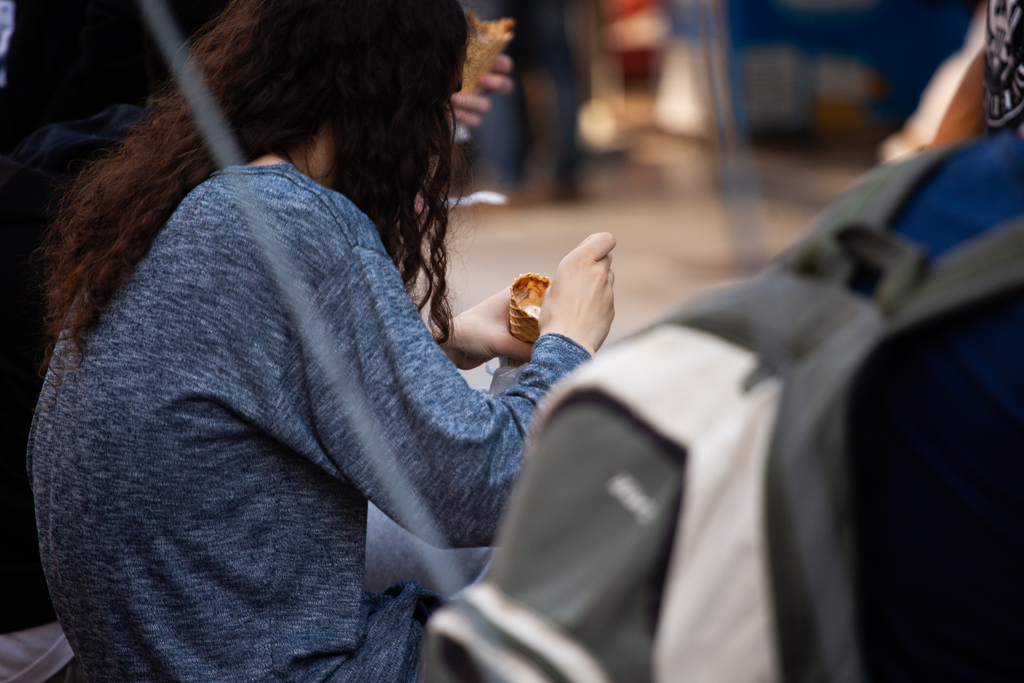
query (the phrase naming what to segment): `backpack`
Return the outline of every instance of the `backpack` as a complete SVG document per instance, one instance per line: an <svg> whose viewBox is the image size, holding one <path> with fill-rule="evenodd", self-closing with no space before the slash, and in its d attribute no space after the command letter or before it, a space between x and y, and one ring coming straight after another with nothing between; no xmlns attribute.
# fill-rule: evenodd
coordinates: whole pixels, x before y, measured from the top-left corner
<svg viewBox="0 0 1024 683"><path fill-rule="evenodd" d="M532 446L498 536L498 552L484 578L431 617L424 643L424 678L428 683L503 682L783 681L849 683L867 680L858 643L855 528L849 456L849 411L854 388L880 346L926 325L1024 289L1024 219L991 230L931 263L919 248L888 230L908 200L954 150L944 149L876 170L829 209L808 235L757 278L719 288L649 330L610 349L557 387L538 415ZM878 275L873 298L852 291L849 280L862 271Z"/></svg>

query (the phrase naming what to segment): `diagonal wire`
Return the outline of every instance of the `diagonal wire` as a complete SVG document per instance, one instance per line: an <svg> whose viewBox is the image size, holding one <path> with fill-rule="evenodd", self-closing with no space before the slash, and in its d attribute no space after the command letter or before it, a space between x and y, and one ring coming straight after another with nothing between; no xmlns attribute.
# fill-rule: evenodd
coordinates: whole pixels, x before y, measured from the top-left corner
<svg viewBox="0 0 1024 683"><path fill-rule="evenodd" d="M338 403L367 459L386 491L394 508L412 532L421 538L436 539L443 537L429 510L397 463L397 459L380 437L381 431L350 363L329 340L325 320L311 305L312 297L307 285L295 276L297 271L288 255L274 245L274 232L260 206L261 200L246 188L239 177L226 172L225 179L233 184L240 211L293 318L301 340L329 379ZM218 169L245 164L247 160L232 131L193 60L176 21L164 0L138 0L144 19L187 102ZM427 553L425 559L430 576L446 595L451 595L467 582L462 569L444 553Z"/></svg>

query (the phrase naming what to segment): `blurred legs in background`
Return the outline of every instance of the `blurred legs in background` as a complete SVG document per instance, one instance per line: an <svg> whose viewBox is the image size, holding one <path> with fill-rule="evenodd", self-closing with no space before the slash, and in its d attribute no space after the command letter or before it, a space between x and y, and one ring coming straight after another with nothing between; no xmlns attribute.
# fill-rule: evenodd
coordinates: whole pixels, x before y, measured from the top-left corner
<svg viewBox="0 0 1024 683"><path fill-rule="evenodd" d="M492 98L492 110L474 135L479 160L485 170L486 179L513 190L526 182L526 162L532 136L527 119L527 109L520 76L524 70L537 68L548 75L553 86L554 128L551 137L555 146L554 180L556 191L574 191L579 155L576 137L576 119L579 100L574 60L566 37L565 0L473 0L465 4L487 21L507 16L517 19L516 36L507 52L516 61L517 89L511 95Z"/></svg>

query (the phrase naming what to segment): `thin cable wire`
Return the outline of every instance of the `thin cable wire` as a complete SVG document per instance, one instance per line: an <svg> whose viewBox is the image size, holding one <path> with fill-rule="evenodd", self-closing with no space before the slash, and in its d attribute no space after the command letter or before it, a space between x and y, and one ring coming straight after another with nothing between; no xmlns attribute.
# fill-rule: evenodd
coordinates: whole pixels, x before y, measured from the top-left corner
<svg viewBox="0 0 1024 683"><path fill-rule="evenodd" d="M228 172L223 177L233 185L239 209L293 318L302 342L329 379L337 402L372 468L385 489L395 510L414 534L426 539L439 539L444 537L429 511L397 463L397 459L380 437L381 431L350 363L329 340L323 318L310 304L312 296L307 285L294 275L297 271L288 255L275 245L274 232L261 209L261 200L246 189L239 178ZM230 127L190 55L182 33L165 0L138 0L145 21L187 102L218 169L246 164L246 159ZM451 595L467 582L461 567L442 553L431 553L424 558L432 578L445 594Z"/></svg>
<svg viewBox="0 0 1024 683"><path fill-rule="evenodd" d="M727 215L727 225L732 243L736 269L741 276L750 276L760 271L768 260L753 158L746 136L737 122L738 103L730 86L728 44L728 33L718 0L678 0L686 9L686 14L698 21L707 65L715 134L719 156L720 181Z"/></svg>

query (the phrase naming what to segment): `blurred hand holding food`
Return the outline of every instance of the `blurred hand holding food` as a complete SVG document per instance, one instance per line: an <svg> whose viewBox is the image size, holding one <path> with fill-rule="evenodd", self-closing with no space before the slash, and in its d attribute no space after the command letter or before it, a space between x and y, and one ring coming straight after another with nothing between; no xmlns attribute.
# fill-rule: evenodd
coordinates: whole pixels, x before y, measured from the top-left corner
<svg viewBox="0 0 1024 683"><path fill-rule="evenodd" d="M512 59L504 54L500 54L489 70L478 78L478 91L460 91L452 96L452 104L455 117L458 122L469 128L475 128L481 125L483 115L490 111L491 107L490 95L506 95L512 92L514 88L513 82L509 75L512 71L514 66Z"/></svg>
<svg viewBox="0 0 1024 683"><path fill-rule="evenodd" d="M487 22L481 21L473 11L467 11L466 15L469 26L469 41L467 45L466 59L463 66L462 93L470 93L477 89L481 77L490 72L497 59L514 37L515 19L505 18Z"/></svg>
<svg viewBox="0 0 1024 683"><path fill-rule="evenodd" d="M452 96L453 111L457 121L468 128L475 128L481 125L483 115L491 109L491 103L487 95L503 95L511 93L514 87L510 76L514 63L507 55L501 54L514 37L515 20L507 18L489 22L481 21L473 11L467 11L466 15L470 35L463 70L461 91Z"/></svg>

